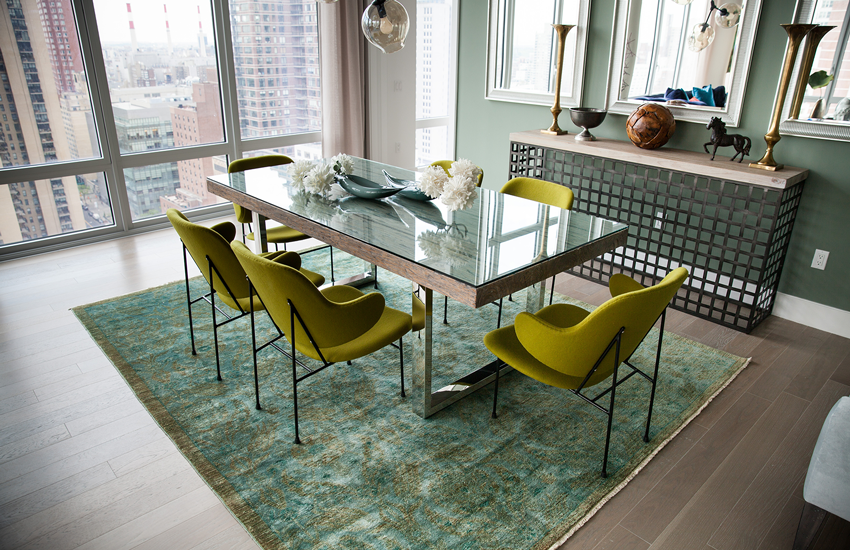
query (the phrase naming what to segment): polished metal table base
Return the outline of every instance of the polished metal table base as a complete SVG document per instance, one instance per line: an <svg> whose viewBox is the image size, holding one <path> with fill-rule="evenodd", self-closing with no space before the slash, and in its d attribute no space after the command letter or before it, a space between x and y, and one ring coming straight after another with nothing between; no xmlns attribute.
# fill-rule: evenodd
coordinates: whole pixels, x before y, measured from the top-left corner
<svg viewBox="0 0 850 550"><path fill-rule="evenodd" d="M412 390L413 409L419 416L426 418L456 402L495 380L497 361L492 362L468 374L451 384L432 392L432 376L434 336L433 329L433 290L422 287L419 296L425 306L425 325L420 334L420 338L413 338L413 392ZM535 313L541 309L545 302L545 281L530 286L527 290L526 311ZM510 372L511 368L502 368L502 373ZM419 286L413 283L413 291Z"/></svg>

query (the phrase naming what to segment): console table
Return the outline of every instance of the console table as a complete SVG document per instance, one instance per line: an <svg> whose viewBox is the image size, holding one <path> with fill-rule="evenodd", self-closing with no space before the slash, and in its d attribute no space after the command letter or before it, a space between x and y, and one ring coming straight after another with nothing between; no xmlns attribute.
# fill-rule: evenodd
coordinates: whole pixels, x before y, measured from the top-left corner
<svg viewBox="0 0 850 550"><path fill-rule="evenodd" d="M615 271L627 273L645 285L653 285L672 269L684 265L691 276L673 300L672 307L748 333L772 312L790 237L808 170L788 166L777 172L758 171L718 155L713 162L708 154L664 148L650 151L639 149L630 142L607 140L576 142L573 135L549 136L536 131L511 133L509 177L529 176L569 186L575 194L574 210L630 224L627 245L570 270L577 276L605 283Z"/></svg>

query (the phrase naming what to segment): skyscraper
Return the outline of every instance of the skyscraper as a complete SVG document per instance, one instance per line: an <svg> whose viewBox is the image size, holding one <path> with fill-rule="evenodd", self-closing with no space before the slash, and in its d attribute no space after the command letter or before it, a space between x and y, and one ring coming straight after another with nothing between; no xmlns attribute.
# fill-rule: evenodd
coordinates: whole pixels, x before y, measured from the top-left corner
<svg viewBox="0 0 850 550"><path fill-rule="evenodd" d="M59 84L65 84L65 72L54 68L54 62L73 63L74 51L64 43L68 25L62 30L65 12L62 2L54 2L54 6L16 0L0 1L0 78L4 88L0 102L3 130L0 140L0 163L4 166L48 163L72 158L60 107ZM0 238L4 243L31 239L86 228L75 176L61 178L23 182L0 187ZM48 22L54 26L54 17L59 27L47 30ZM79 50L74 34L77 57Z"/></svg>
<svg viewBox="0 0 850 550"><path fill-rule="evenodd" d="M317 130L321 128L321 98L318 53L316 4L314 0L295 0L260 3L250 0L230 0L241 133L243 137L270 136Z"/></svg>

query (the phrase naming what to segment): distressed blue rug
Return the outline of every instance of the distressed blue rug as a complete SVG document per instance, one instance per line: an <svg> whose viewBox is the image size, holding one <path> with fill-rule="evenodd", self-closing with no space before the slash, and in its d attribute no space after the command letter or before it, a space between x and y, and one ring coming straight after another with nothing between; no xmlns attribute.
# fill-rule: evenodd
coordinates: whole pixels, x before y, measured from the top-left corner
<svg viewBox="0 0 850 550"><path fill-rule="evenodd" d="M392 346L348 365L338 364L298 385L302 445L292 445L291 362L272 350L263 351L260 372L262 412L254 409L249 318L236 321L219 330L223 382L216 382L209 305L194 308L199 355L191 355L183 281L74 309L77 316L166 433L263 548L462 549L546 549L564 540L622 487L747 364L745 360L666 332L650 442L641 440L650 385L636 376L618 389L607 480L599 478L606 417L566 391L542 385L514 371L500 381L499 418L491 420L492 387L487 387L426 420L419 417L399 394L398 353ZM488 306L475 310L450 301L447 326L436 322L434 389L494 359L482 344L483 335L495 327L496 307ZM410 311L410 283L381 269L379 289L393 307ZM364 263L338 252L334 257L337 277L360 271ZM651 371L657 334L651 333L633 361ZM304 266L328 275L327 253L305 254ZM504 319L510 321L521 309L525 297L515 294L515 302L505 301ZM271 325L265 313L260 313L261 334L271 334ZM193 292L200 293L206 288L201 278L192 280ZM411 358L411 335L407 335L405 356Z"/></svg>

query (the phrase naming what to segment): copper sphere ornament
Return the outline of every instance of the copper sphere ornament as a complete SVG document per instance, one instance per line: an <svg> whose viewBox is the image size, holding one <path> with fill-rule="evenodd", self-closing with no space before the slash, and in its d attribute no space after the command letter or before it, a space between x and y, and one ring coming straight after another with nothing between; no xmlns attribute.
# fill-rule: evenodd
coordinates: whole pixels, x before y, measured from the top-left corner
<svg viewBox="0 0 850 550"><path fill-rule="evenodd" d="M637 108L628 118L626 128L629 139L637 146L643 149L655 149L664 145L675 132L676 124L672 112L662 105L655 103L646 103Z"/></svg>

